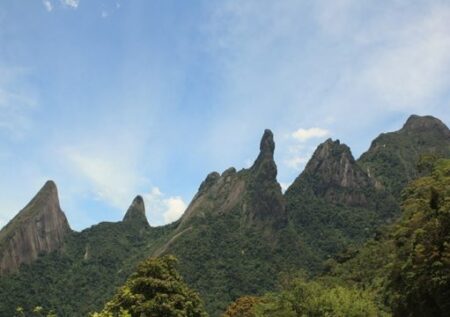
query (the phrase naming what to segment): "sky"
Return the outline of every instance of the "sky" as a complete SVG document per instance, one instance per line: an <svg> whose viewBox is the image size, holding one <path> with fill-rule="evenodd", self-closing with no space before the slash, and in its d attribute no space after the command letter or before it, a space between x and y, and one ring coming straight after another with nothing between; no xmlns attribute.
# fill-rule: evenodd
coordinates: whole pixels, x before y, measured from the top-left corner
<svg viewBox="0 0 450 317"><path fill-rule="evenodd" d="M102 221L119 221L137 194L144 196L149 222L154 226L172 222L180 217L208 173L215 171L221 172L231 166L241 169L251 166L259 151L259 140L267 127L274 131L279 181L284 189L299 175L318 144L330 137L350 146L356 158L368 149L372 140L380 133L399 129L410 114L433 115L450 124L450 1L372 0L191 0L1 0L0 5L0 227L4 226L34 195L47 179L57 182L61 205L73 229L81 230Z"/></svg>

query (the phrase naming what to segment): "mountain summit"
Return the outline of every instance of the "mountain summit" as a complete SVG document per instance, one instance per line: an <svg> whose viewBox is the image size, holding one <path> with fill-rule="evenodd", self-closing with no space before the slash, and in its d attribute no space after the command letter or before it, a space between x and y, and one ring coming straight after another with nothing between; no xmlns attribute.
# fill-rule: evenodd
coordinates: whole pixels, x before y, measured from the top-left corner
<svg viewBox="0 0 450 317"><path fill-rule="evenodd" d="M47 181L36 195L0 232L0 273L4 273L16 270L23 263L30 263L42 253L47 253L58 249L62 246L64 238L71 230L64 213L60 208L57 187L53 181Z"/></svg>
<svg viewBox="0 0 450 317"><path fill-rule="evenodd" d="M124 224L125 223L132 223L139 224L146 227L149 227L149 224L145 214L145 208L144 201L142 197L143 196L137 195L128 209L123 219Z"/></svg>
<svg viewBox="0 0 450 317"><path fill-rule="evenodd" d="M427 132L431 130L435 131L443 136L450 138L450 131L444 123L440 120L432 116L425 116L411 115L407 120L401 130L405 132Z"/></svg>
<svg viewBox="0 0 450 317"><path fill-rule="evenodd" d="M395 132L383 133L376 138L372 143L368 151L362 154L358 161L368 175L382 185L396 197L400 198L400 193L407 183L418 176L416 167L420 159L425 155L431 155L437 157L450 157L450 131L444 123L435 117L429 116L425 116L411 115L401 129Z"/></svg>
<svg viewBox="0 0 450 317"><path fill-rule="evenodd" d="M341 144L339 140L333 141L332 139L328 139L317 147L312 157L305 167L305 173L314 175L321 178L323 182L327 182L327 186L340 186L346 188L350 188L362 186L367 186L370 182L363 171L357 166L354 158L349 147L345 144Z"/></svg>

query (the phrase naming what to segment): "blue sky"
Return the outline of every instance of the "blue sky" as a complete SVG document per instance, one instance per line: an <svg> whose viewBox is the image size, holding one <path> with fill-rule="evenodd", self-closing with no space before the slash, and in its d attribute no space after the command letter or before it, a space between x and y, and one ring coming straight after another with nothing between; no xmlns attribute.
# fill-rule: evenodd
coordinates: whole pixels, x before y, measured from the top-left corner
<svg viewBox="0 0 450 317"><path fill-rule="evenodd" d="M32 197L47 179L53 179L58 185L62 207L74 229L79 230L101 221L115 221L120 219L136 194L145 196L148 217L152 225L159 225L178 219L208 173L234 166L239 169L250 166L258 153L259 140L265 128L271 128L275 135L279 180L285 188L299 173L316 146L330 136L350 145L356 158L369 147L371 140L380 133L398 129L410 114L431 114L450 124L450 2L444 1L279 0L225 0L221 1L127 0L2 0L0 8L0 227L6 224Z"/></svg>

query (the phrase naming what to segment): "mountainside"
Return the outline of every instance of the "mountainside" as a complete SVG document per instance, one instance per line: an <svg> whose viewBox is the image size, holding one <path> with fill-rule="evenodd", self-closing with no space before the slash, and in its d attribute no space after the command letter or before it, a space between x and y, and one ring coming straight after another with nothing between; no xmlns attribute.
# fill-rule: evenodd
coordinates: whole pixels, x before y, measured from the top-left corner
<svg viewBox="0 0 450 317"><path fill-rule="evenodd" d="M381 233L376 239L369 242L342 263L330 265L330 274L358 287L375 293L380 305L387 305L395 317L421 317L425 316L442 317L449 315L450 307L449 297L450 293L450 203L450 160L446 159L434 160L432 172L428 175L415 180L408 185L402 196L402 217L391 225L381 229Z"/></svg>
<svg viewBox="0 0 450 317"><path fill-rule="evenodd" d="M22 266L19 272L3 276L0 280L0 316L14 316L16 307L21 306L30 312L34 306L40 305L56 311L58 316L85 317L88 313L100 308L112 295L117 287L122 284L133 270L138 262L149 256L160 240L164 240L167 233L173 229L171 225L158 228L152 228L141 222L145 219L145 210L141 198L137 197L129 208L124 221L114 223L110 222L103 222L80 232L70 232L65 237L63 246L57 251L39 257L29 265Z"/></svg>
<svg viewBox="0 0 450 317"><path fill-rule="evenodd" d="M52 181L48 181L26 207L0 231L0 272L1 274L17 270L21 264L29 264L34 260L42 253L48 253L62 247L65 236L71 232L70 228L66 218L60 207L56 185Z"/></svg>
<svg viewBox="0 0 450 317"><path fill-rule="evenodd" d="M273 157L275 147L272 133L266 129L261 141L260 152L252 167L238 172L233 168L228 169L220 175L212 172L201 185L198 192L168 242L157 251L156 255L169 253L177 256L180 261L180 270L188 283L198 290L205 301L208 311L215 316L222 312L230 302L242 294L251 294L260 293L274 288L277 282L277 276L281 269L291 266L303 267L314 258L312 254L289 227L281 188L276 179L277 169Z"/></svg>
<svg viewBox="0 0 450 317"><path fill-rule="evenodd" d="M347 145L328 139L317 148L304 170L287 190L285 196L287 203L287 211L291 220L299 231L303 232L307 244L311 246L322 261L334 255L350 245L360 243L372 236L376 228L392 218L398 208L389 193L377 187L375 183L361 168L354 159Z"/></svg>
<svg viewBox="0 0 450 317"><path fill-rule="evenodd" d="M358 162L371 178L377 181L396 197L399 198L401 191L409 181L419 176L416 166L421 156L426 155L433 155L437 157L450 157L450 131L446 125L438 119L431 116L423 116L411 115L404 125L399 131L381 134L372 143L368 151L361 155Z"/></svg>
<svg viewBox="0 0 450 317"><path fill-rule="evenodd" d="M121 221L116 223L104 222L79 232L72 232L60 207L55 184L49 181L30 203L6 226L0 231L0 261L2 275L0 279L0 316L12 316L17 305L29 309L39 304L56 311L62 316L85 316L91 311L99 310L119 285L123 284L138 262L150 256L173 254L180 260L179 270L188 285L199 292L211 316L219 316L230 302L245 294L256 295L277 289L281 274L303 270L315 276L328 266L323 261L335 258L344 262L350 255L341 252L359 246L372 237L379 238L379 228L395 221L399 214L399 194L405 183L421 174L416 169L417 162L425 155L450 157L449 129L436 118L412 116L400 131L383 134L372 142L372 147L356 161L347 145L329 139L319 146L303 171L283 195L276 179L277 169L274 159L275 144L271 130L266 130L261 140L259 153L252 167L238 171L232 167L221 173L213 172L206 177L181 219L171 224L156 228L150 226L145 215L144 201L140 195L135 198Z"/></svg>

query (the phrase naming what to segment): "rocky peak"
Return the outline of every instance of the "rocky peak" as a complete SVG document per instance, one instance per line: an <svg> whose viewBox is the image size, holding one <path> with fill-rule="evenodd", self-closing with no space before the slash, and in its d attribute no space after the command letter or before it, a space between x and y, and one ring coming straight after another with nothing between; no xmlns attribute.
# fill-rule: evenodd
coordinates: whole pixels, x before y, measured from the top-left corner
<svg viewBox="0 0 450 317"><path fill-rule="evenodd" d="M450 131L444 123L440 120L432 116L425 116L411 115L407 120L401 130L403 132L421 132L433 130L438 132L450 138Z"/></svg>
<svg viewBox="0 0 450 317"><path fill-rule="evenodd" d="M258 158L260 157L264 157L268 159L273 159L274 152L275 148L275 144L273 138L273 134L271 130L267 129L266 129L262 137L260 144L260 153Z"/></svg>
<svg viewBox="0 0 450 317"><path fill-rule="evenodd" d="M137 223L141 224L145 226L149 226L148 221L145 214L145 205L142 196L138 195L134 199L132 203L128 209L123 219L123 222L128 223Z"/></svg>
<svg viewBox="0 0 450 317"><path fill-rule="evenodd" d="M260 152L252 167L238 171L232 167L226 170L221 174L214 172L210 173L202 183L197 194L196 194L181 219L180 228L184 228L191 218L202 217L207 213L224 214L238 210L241 210L243 216L246 220L247 225L251 226L255 224L280 224L284 223L285 218L285 206L281 188L276 179L277 173L277 168L273 158L275 146L273 139L273 133L269 130L265 130L260 143Z"/></svg>
<svg viewBox="0 0 450 317"><path fill-rule="evenodd" d="M275 144L273 138L273 133L268 129L266 129L262 137L260 144L260 152L258 156L250 170L254 175L258 179L262 181L276 181L277 171L276 164L274 160L274 156Z"/></svg>
<svg viewBox="0 0 450 317"><path fill-rule="evenodd" d="M368 199L364 194L364 189L373 186L372 182L368 176L357 164L348 146L337 140L328 139L318 146L301 175L296 179L291 187L297 187L312 193L318 197L324 198L334 203L341 203L349 205L364 205Z"/></svg>
<svg viewBox="0 0 450 317"><path fill-rule="evenodd" d="M370 147L358 160L359 165L363 167L368 174L394 196L399 199L401 197L400 193L407 183L418 176L417 165L421 158L425 155L446 158L450 157L450 131L446 125L438 119L431 116L425 116L411 115L400 130L381 134L377 138L373 140Z"/></svg>
<svg viewBox="0 0 450 317"><path fill-rule="evenodd" d="M326 182L343 187L351 187L355 186L366 185L367 179L365 176L363 171L359 169L355 163L355 160L348 146L344 144L341 144L339 140L334 141L331 139L327 139L324 143L320 144L307 164L305 168L305 173L309 173L314 175ZM360 184L361 180L365 184Z"/></svg>
<svg viewBox="0 0 450 317"><path fill-rule="evenodd" d="M248 184L249 193L248 198L248 202L251 207L251 211L249 215L251 219L269 220L278 226L283 226L286 220L285 207L285 202L281 191L281 187L276 179L277 173L277 168L274 157L275 144L273 138L273 133L267 128L262 137L260 144L260 152L255 162L249 171Z"/></svg>
<svg viewBox="0 0 450 317"><path fill-rule="evenodd" d="M0 273L6 273L16 270L23 263L29 263L36 259L40 253L47 253L62 248L64 237L71 231L64 213L60 208L57 187L53 181L47 181L45 184L35 196L0 232Z"/></svg>

